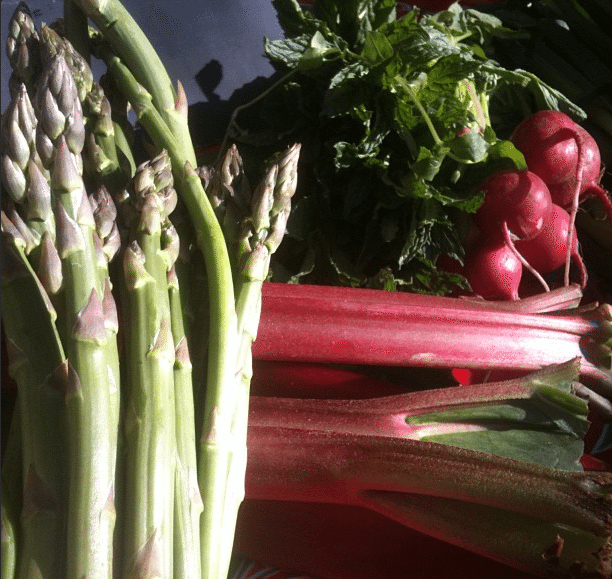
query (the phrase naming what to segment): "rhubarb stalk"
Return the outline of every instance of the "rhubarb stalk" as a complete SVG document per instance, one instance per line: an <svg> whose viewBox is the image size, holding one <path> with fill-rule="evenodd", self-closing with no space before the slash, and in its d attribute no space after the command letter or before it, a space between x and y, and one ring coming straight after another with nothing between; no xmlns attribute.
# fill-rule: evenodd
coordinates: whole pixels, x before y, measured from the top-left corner
<svg viewBox="0 0 612 579"><path fill-rule="evenodd" d="M504 369L532 371L548 365L580 357L582 376L589 379L589 386L606 399L612 399L612 377L609 354L601 353L600 346L610 339L610 324L605 318L605 306L586 311L572 309L548 313L531 313L503 308L493 304L453 298L389 292L368 289L276 284L266 284L263 289L262 310L258 339L253 346L253 359L304 362L361 364L389 366L416 366L438 368Z"/></svg>
<svg viewBox="0 0 612 579"><path fill-rule="evenodd" d="M581 472L577 463L582 444L571 444L571 440L579 441L586 428L586 404L571 393L578 374L578 359L519 379L487 385L423 391L379 399L357 401L252 399L249 432L249 459L247 473L247 497L258 499L328 502L359 505L374 509L415 528L526 571L550 577L608 577L612 568L611 474ZM524 431L549 433L538 441L546 445L547 452L535 451L528 437L516 444L515 433ZM456 445L475 434L476 448L490 448L489 452Z"/></svg>

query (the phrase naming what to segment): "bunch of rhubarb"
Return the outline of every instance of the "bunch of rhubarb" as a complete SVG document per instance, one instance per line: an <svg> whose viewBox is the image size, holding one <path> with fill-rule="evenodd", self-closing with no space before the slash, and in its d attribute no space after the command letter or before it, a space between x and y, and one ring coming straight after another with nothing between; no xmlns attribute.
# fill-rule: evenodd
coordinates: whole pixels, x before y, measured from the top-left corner
<svg viewBox="0 0 612 579"><path fill-rule="evenodd" d="M580 291L572 286L516 302L500 302L391 293L373 290L267 284L264 288L260 333L254 345L256 380L250 406L247 498L356 505L379 512L409 527L532 574L545 577L609 577L612 572L612 475L605 461L587 461L586 451L606 458L612 421L610 357L611 322L609 305L578 306ZM463 385L437 384L425 373L410 373L415 366L449 372L461 365L486 382ZM409 371L393 374L393 381L371 377L399 365ZM585 450L586 435L599 439ZM495 377L510 374L517 377L494 381Z"/></svg>

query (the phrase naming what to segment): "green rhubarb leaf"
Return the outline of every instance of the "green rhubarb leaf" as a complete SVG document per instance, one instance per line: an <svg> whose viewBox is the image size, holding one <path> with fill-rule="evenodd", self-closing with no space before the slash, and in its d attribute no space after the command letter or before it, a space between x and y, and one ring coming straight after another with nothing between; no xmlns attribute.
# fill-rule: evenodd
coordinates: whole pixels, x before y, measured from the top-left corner
<svg viewBox="0 0 612 579"><path fill-rule="evenodd" d="M581 469L579 461L584 449L583 440L589 425L587 418L588 408L586 402L573 393L573 383L578 377L563 373L551 381L541 382L536 378L530 384L532 392L530 397L432 412L407 418L406 423L423 427L421 439L494 454L535 463L561 470L573 471Z"/></svg>

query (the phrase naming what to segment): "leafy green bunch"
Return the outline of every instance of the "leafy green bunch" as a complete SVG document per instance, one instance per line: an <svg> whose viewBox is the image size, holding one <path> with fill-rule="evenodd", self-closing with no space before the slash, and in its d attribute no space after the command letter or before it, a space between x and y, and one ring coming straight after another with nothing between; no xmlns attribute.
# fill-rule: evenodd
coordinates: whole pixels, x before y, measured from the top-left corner
<svg viewBox="0 0 612 579"><path fill-rule="evenodd" d="M396 0L353 0L341 3L317 0L309 11L301 9L295 0L273 1L286 38L265 41L265 52L280 77L268 91L236 112L227 135L263 154L297 139L302 143L301 187L288 226L289 239L273 263L274 280L379 287L443 294L465 283L462 277L440 271L435 264L441 253L462 261L463 243L470 230L469 214L477 210L482 198L473 194L473 185L494 168L507 165L525 166L523 156L508 142L498 137L491 120L500 108L495 96L510 89L524 93L530 106L563 110L580 119L585 115L564 96L524 70L505 70L486 55L492 38L510 33L496 17L455 5L432 16L415 9L398 18Z"/></svg>

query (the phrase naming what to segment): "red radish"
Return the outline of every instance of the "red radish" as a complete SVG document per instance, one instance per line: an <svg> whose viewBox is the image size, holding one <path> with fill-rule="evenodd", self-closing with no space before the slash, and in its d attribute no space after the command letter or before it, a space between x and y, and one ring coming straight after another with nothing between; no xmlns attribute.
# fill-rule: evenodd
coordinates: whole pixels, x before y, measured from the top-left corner
<svg viewBox="0 0 612 579"><path fill-rule="evenodd" d="M570 239L573 234L576 213L581 200L592 195L599 198L610 220L612 221L612 203L606 191L600 186L601 162L599 150L595 141L587 131L572 121L570 117L557 111L539 111L522 121L511 136L511 140L524 155L529 169L537 174L549 185L553 201L568 211L570 216L565 267L565 285L569 284L569 271L571 259L571 244Z"/></svg>
<svg viewBox="0 0 612 579"><path fill-rule="evenodd" d="M600 152L596 142L590 134L584 129L577 124L574 129L582 139L581 143L584 162L582 178L582 182L580 188L580 196L584 198L591 196L600 196L600 194L593 189L601 189L598 184L601 172L601 161ZM548 185L554 202L565 208L570 208L574 200L577 176L575 172L562 182Z"/></svg>
<svg viewBox="0 0 612 579"><path fill-rule="evenodd" d="M589 133L567 115L558 111L543 110L535 113L521 122L514 131L510 139L517 148L523 153L529 170L537 174L548 186L554 202L567 210L573 205L577 182L582 181L579 189L581 197L596 196L600 198L612 220L612 205L608 196L599 184L601 173L601 158L597 143Z"/></svg>
<svg viewBox="0 0 612 579"><path fill-rule="evenodd" d="M485 179L481 185L480 189L484 194L484 200L482 205L475 215L476 223L481 231L489 237L499 239L505 224L513 238L522 239L530 239L536 236L541 230L551 211L552 203L551 195L544 181L533 172L512 169L495 172Z"/></svg>
<svg viewBox="0 0 612 579"><path fill-rule="evenodd" d="M523 257L540 273L552 272L562 266L566 262L567 243L570 221L570 215L560 206L553 204L551 215L545 224L540 234L531 240L517 241L515 245ZM586 269L579 253L577 236L574 229L572 237L571 252L572 258L580 270L582 288L586 285L587 275Z"/></svg>
<svg viewBox="0 0 612 579"><path fill-rule="evenodd" d="M464 274L474 292L486 299L500 299L515 300L519 298L518 293L523 267L520 261L512 250L501 239L485 239L480 242L476 243L466 258L464 270Z"/></svg>
<svg viewBox="0 0 612 579"><path fill-rule="evenodd" d="M535 173L547 184L559 183L575 176L576 167L578 162L578 146L573 134L577 125L568 115L558 111L544 110L537 112L523 120L515 129L510 139L513 143L524 155L529 170Z"/></svg>
<svg viewBox="0 0 612 579"><path fill-rule="evenodd" d="M484 180L480 189L484 194L484 202L475 215L475 220L478 227L487 237L497 240L502 239L524 268L531 272L545 290L549 292L549 287L541 276L518 251L513 243L517 239L531 239L540 232L552 209L552 200L546 184L534 172L513 169L494 172Z"/></svg>

